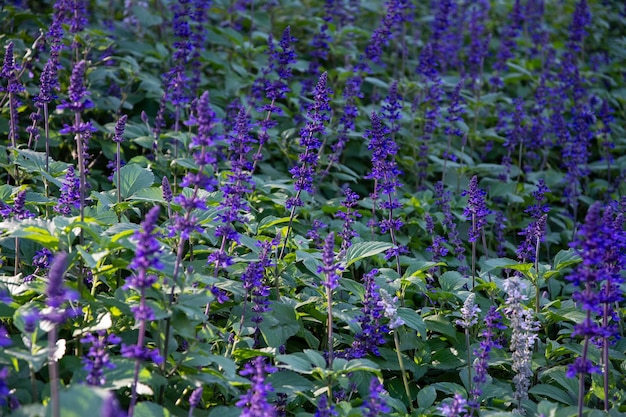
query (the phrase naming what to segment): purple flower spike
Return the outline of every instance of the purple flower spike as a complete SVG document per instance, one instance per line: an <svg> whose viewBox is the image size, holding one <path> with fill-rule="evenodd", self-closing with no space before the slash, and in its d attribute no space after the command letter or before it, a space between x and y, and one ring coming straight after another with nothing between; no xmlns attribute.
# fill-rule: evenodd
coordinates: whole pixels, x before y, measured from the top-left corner
<svg viewBox="0 0 626 417"><path fill-rule="evenodd" d="M66 174L61 186L60 195L57 205L54 207L54 211L63 215L67 216L71 215L72 207L79 209L80 205L79 201L80 199L80 179L75 174L75 170L73 165L69 165L67 169Z"/></svg>
<svg viewBox="0 0 626 417"><path fill-rule="evenodd" d="M63 101L58 107L60 109L67 109L75 113L79 113L94 106L94 103L88 99L89 93L85 87L84 82L86 67L86 62L83 60L75 64L70 78L70 82L68 90L68 99Z"/></svg>
<svg viewBox="0 0 626 417"><path fill-rule="evenodd" d="M113 142L117 143L121 143L124 141L123 137L127 120L127 115L123 114L125 115L120 116L120 117L117 122L115 128L115 132L113 140Z"/></svg>
<svg viewBox="0 0 626 417"><path fill-rule="evenodd" d="M244 368L240 373L243 376L250 376L252 384L250 388L240 399L235 405L243 409L241 417L276 417L276 410L268 401L267 395L274 390L271 384L265 382L266 374L276 372L275 368L265 363L265 357L258 356L250 362L246 364Z"/></svg>
<svg viewBox="0 0 626 417"><path fill-rule="evenodd" d="M190 406L190 408L197 408L200 403L202 399L203 390L202 386L195 389L190 396L189 400Z"/></svg>
<svg viewBox="0 0 626 417"><path fill-rule="evenodd" d="M290 170L292 177L295 181L294 187L297 192L297 196L288 198L286 205L287 209L304 205L300 196L300 191L314 192L313 181L313 175L319 159L318 153L322 143L318 136L327 134L324 125L330 118L328 114L331 110L329 103L332 92L327 86L327 74L325 71L320 77L314 93L314 102L309 106L307 114L308 119L305 127L300 130L300 145L304 148L304 152L299 156L300 163Z"/></svg>
<svg viewBox="0 0 626 417"><path fill-rule="evenodd" d="M377 378L372 378L369 388L369 396L365 401L362 408L363 416L366 417L376 417L384 413L388 413L392 410L387 404L384 397L389 395Z"/></svg>
<svg viewBox="0 0 626 417"><path fill-rule="evenodd" d="M54 258L51 263L48 275L48 284L46 290L47 299L46 302L47 308L42 312L41 317L49 322L57 324L62 323L67 318L72 316L72 312L61 307L68 301L73 301L78 298L78 294L68 289L64 284L64 278L67 265L68 257L67 253L63 252L59 252Z"/></svg>
<svg viewBox="0 0 626 417"><path fill-rule="evenodd" d="M482 229L486 224L486 217L490 214L490 210L487 208L485 200L486 192L478 187L478 181L477 176L473 176L471 180L467 191L463 191L462 195L468 197L468 202L463 214L467 220L472 220L472 226L469 233L469 242L475 242L480 238Z"/></svg>

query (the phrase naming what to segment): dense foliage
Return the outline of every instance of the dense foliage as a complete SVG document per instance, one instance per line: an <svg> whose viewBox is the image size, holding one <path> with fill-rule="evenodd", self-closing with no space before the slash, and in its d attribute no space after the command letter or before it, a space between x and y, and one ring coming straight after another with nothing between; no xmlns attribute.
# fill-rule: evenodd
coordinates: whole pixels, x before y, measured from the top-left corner
<svg viewBox="0 0 626 417"><path fill-rule="evenodd" d="M626 345L624 336L626 248L626 166L625 7L620 1L464 0L409 1L309 0L125 0L2 1L0 42L5 50L0 82L0 226L0 415L23 416L493 416L618 416L626 414Z"/></svg>

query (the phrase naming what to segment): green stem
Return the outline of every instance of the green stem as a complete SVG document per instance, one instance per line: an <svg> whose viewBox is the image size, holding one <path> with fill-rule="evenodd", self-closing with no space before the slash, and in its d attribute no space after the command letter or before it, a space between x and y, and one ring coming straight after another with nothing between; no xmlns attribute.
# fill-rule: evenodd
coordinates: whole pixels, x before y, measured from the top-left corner
<svg viewBox="0 0 626 417"><path fill-rule="evenodd" d="M409 403L409 407L412 413L414 411L413 400L410 392L410 388L408 382L407 371L406 371L401 353L399 340L396 330L393 333L394 340L398 361L402 376L403 383L405 390Z"/></svg>

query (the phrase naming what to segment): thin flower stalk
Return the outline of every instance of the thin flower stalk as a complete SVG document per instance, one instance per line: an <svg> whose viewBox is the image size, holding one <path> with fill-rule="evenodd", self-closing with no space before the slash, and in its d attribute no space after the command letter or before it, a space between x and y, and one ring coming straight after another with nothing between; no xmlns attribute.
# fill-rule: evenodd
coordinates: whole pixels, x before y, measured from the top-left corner
<svg viewBox="0 0 626 417"><path fill-rule="evenodd" d="M473 381L472 376L472 356L470 340L470 329L478 322L478 314L481 310L475 303L475 293L470 293L466 299L461 310L462 319L456 321L456 324L460 326L464 329L466 345L467 355L468 383L468 391L471 392L473 391L472 385Z"/></svg>
<svg viewBox="0 0 626 417"><path fill-rule="evenodd" d="M472 292L475 286L476 268L476 247L478 238L482 235L486 223L486 218L491 212L486 206L485 198L486 192L478 187L478 181L477 176L473 176L469 184L468 189L461 194L468 197L467 205L463 213L467 220L471 220L471 227L469 233L469 240L472 244Z"/></svg>
<svg viewBox="0 0 626 417"><path fill-rule="evenodd" d="M410 410L413 411L414 407L408 380L408 374L405 367L401 351L400 341L396 329L405 324L404 320L398 315L397 309L398 297L396 296L392 297L385 289L380 289L380 298L379 305L383 307L383 313L386 318L390 320L388 327L393 334L394 343L399 366L400 368L404 387L409 403Z"/></svg>
<svg viewBox="0 0 626 417"><path fill-rule="evenodd" d="M127 115L122 115L118 120L115 127L115 131L113 139L113 142L116 143L116 172L117 200L118 204L122 202L121 189L121 143L124 141L123 136L127 119Z"/></svg>
<svg viewBox="0 0 626 417"><path fill-rule="evenodd" d="M138 336L136 345L122 345L122 356L130 358L135 360L133 380L131 386L131 398L128 413L129 417L133 416L138 396L138 381L141 362L149 360L159 364L164 360L156 350L145 347L147 323L154 319L154 311L147 305L146 292L156 281L157 277L150 272L156 270L161 270L163 266L158 258L161 251L160 244L156 237L156 225L160 210L158 206L152 208L146 216L145 220L141 223L141 229L136 232L137 246L136 254L129 266L135 272L127 280L124 289L132 288L139 293L140 299L139 305L130 307L139 326Z"/></svg>
<svg viewBox="0 0 626 417"><path fill-rule="evenodd" d="M504 311L510 321L510 326L512 330L510 345L510 349L512 352L512 370L516 373L513 379L515 386L515 390L513 397L517 403L516 409L519 413L524 414L524 410L522 407L522 401L527 399L533 373L532 368L532 357L533 347L538 338L537 331L539 328L539 324L534 318L534 313L526 308L523 303L527 300L527 296L523 292L527 286L518 276L514 276L504 281L504 289L507 294L506 305Z"/></svg>

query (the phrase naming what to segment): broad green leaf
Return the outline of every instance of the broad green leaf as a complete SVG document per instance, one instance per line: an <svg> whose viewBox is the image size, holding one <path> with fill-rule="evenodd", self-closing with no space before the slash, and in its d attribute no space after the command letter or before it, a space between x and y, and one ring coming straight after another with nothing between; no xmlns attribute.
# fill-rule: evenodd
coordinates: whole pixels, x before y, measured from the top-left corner
<svg viewBox="0 0 626 417"><path fill-rule="evenodd" d="M147 27L159 25L162 23L163 19L158 13L153 13L157 10L147 7L133 6L132 9L132 15L137 18L138 22L142 25Z"/></svg>
<svg viewBox="0 0 626 417"><path fill-rule="evenodd" d="M398 316L404 321L406 326L412 329L417 331L420 336L423 340L426 340L427 327L424 321L420 315L416 312L408 308L403 307L399 307L397 311Z"/></svg>
<svg viewBox="0 0 626 417"><path fill-rule="evenodd" d="M432 315L424 318L424 321L428 330L448 336L452 341L456 343L457 339L457 334L456 329L445 316L441 315Z"/></svg>
<svg viewBox="0 0 626 417"><path fill-rule="evenodd" d="M152 402L139 402L135 408L133 416L136 417L170 417L171 413L166 409L159 405Z"/></svg>
<svg viewBox="0 0 626 417"><path fill-rule="evenodd" d="M547 397L554 400L558 401L566 405L573 405L576 401L574 397L573 397L565 391L559 388L552 385L544 384L539 384L532 387L528 392L539 397Z"/></svg>
<svg viewBox="0 0 626 417"><path fill-rule="evenodd" d="M294 354L281 355L277 355L276 358L279 367L291 370L298 373L311 374L313 367L308 358L302 353L292 353Z"/></svg>
<svg viewBox="0 0 626 417"><path fill-rule="evenodd" d="M442 291L449 292L453 292L463 287L467 280L463 275L456 271L447 271L439 277L438 281L439 281Z"/></svg>
<svg viewBox="0 0 626 417"><path fill-rule="evenodd" d="M86 385L73 385L67 389L59 391L60 415L64 417L83 417L93 415L98 415L108 391L103 389L93 387ZM46 411L46 417L52 416L51 404L49 402Z"/></svg>
<svg viewBox="0 0 626 417"><path fill-rule="evenodd" d="M349 247L346 253L346 267L362 259L376 255L389 249L395 245L385 242L358 242Z"/></svg>
<svg viewBox="0 0 626 417"><path fill-rule="evenodd" d="M294 308L288 305L281 303L272 303L270 314L265 314L264 319L259 325L262 334L269 347L278 347L286 343L289 337L293 336L299 331L301 326L296 317Z"/></svg>
<svg viewBox="0 0 626 417"><path fill-rule="evenodd" d="M135 164L130 164L121 168L120 172L121 184L120 183L121 190L120 190L122 199L127 199L140 190L150 187L154 182L154 174L149 170L141 167ZM115 176L113 183L117 185L117 173Z"/></svg>
<svg viewBox="0 0 626 417"><path fill-rule="evenodd" d="M418 392L417 398L418 404L420 408L428 408L432 406L437 397L436 389L431 385L427 385Z"/></svg>
<svg viewBox="0 0 626 417"><path fill-rule="evenodd" d="M562 250L557 253L554 259L554 270L560 270L567 267L578 263L582 260L579 254L573 249L566 250Z"/></svg>
<svg viewBox="0 0 626 417"><path fill-rule="evenodd" d="M381 376L379 366L375 363L367 359L354 359L347 362L343 367L346 372L365 371L374 373Z"/></svg>
<svg viewBox="0 0 626 417"><path fill-rule="evenodd" d="M277 392L285 393L289 395L313 390L314 386L312 382L293 371L287 370L281 370L271 374L267 377L267 382L271 383Z"/></svg>
<svg viewBox="0 0 626 417"><path fill-rule="evenodd" d="M308 349L304 349L304 353L313 365L319 368L325 368L326 366L326 361L322 355L318 352L314 350Z"/></svg>

